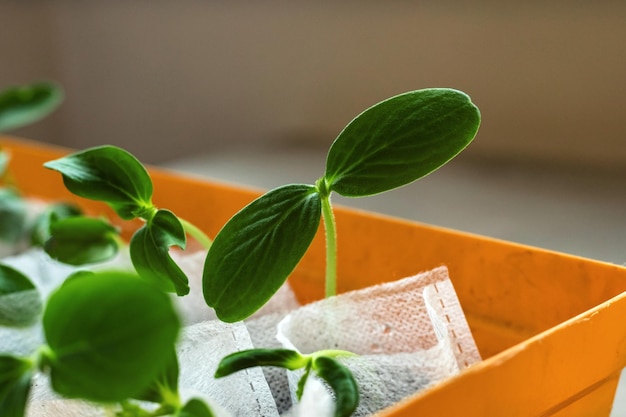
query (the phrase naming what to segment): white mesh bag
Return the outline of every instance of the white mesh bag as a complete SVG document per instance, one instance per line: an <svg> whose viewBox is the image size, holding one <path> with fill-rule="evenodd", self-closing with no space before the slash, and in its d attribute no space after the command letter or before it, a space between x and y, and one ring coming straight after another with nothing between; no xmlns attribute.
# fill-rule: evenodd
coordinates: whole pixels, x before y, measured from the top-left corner
<svg viewBox="0 0 626 417"><path fill-rule="evenodd" d="M457 373L481 359L445 266L412 277L344 294L307 305L291 313L280 322L277 336L285 347L297 350L305 354L327 349L339 349L357 353L356 357L340 359L352 372L359 386L360 400L355 416L370 415L426 387ZM301 373L290 372L291 390L294 394ZM331 393L317 390L316 399L311 403L324 404L329 401L320 397ZM298 415L310 415L303 408ZM323 411L317 410L318 417L325 415ZM304 397L309 396L305 385Z"/></svg>

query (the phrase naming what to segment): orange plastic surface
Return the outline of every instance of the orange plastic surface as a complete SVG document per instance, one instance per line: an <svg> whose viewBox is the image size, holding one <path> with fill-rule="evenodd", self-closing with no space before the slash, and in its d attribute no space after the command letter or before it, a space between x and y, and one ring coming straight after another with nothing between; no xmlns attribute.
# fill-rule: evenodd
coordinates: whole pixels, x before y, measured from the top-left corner
<svg viewBox="0 0 626 417"><path fill-rule="evenodd" d="M404 277L441 265L447 266L476 341L484 360L455 377L428 389L381 413L378 417L451 416L608 416L620 371L626 364L626 291L626 268L540 249L353 210L338 209L337 222L339 241L339 290L344 291ZM193 222L210 235L214 235L229 217L258 195L258 191L219 184L151 169L155 187L154 202ZM71 196L63 187L60 175L41 167L42 163L63 154L65 150L5 137L0 140L0 146L12 153L11 174L25 194L47 199L76 201L92 212L111 213L105 206ZM307 303L323 296L324 244L321 231L290 280L300 300ZM128 232L137 226L133 223L123 223Z"/></svg>

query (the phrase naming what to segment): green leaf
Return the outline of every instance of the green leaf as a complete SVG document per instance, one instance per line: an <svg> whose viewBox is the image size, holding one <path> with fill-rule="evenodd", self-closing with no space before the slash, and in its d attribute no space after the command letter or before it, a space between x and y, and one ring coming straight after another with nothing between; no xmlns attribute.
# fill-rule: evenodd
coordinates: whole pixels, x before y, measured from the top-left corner
<svg viewBox="0 0 626 417"><path fill-rule="evenodd" d="M297 351L285 349L250 349L233 353L225 357L221 360L215 373L215 378L223 377L238 371L252 367L261 366L273 366L293 370L301 368L307 365L309 359L303 356Z"/></svg>
<svg viewBox="0 0 626 417"><path fill-rule="evenodd" d="M135 399L145 401L161 404L165 404L171 397L178 397L178 388L179 366L176 351L173 350L170 354L170 357L165 367L160 371L147 389L139 395L134 397Z"/></svg>
<svg viewBox="0 0 626 417"><path fill-rule="evenodd" d="M214 417L214 415L208 406L201 400L197 398L193 398L187 402L178 415L180 417Z"/></svg>
<svg viewBox="0 0 626 417"><path fill-rule="evenodd" d="M130 255L134 266L140 276L154 283L164 291L175 292L181 296L189 293L188 279L184 273L172 259L169 255L169 247L174 246L184 249L186 244L186 237L184 229L178 218L171 211L160 209L151 220L134 234L130 243Z"/></svg>
<svg viewBox="0 0 626 417"><path fill-rule="evenodd" d="M19 241L23 234L25 226L27 207L25 202L18 194L11 190L6 188L0 188L0 240L13 244Z"/></svg>
<svg viewBox="0 0 626 417"><path fill-rule="evenodd" d="M24 275L20 272L4 264L0 264L0 325L19 327L32 324L41 313L42 309L42 303L40 295L33 283Z"/></svg>
<svg viewBox="0 0 626 417"><path fill-rule="evenodd" d="M465 93L449 89L426 89L401 94L374 105L355 118L339 135L329 150L326 167L325 180L331 190L348 197L359 197L380 193L409 183L434 171L462 151L474 138L480 123L480 112Z"/></svg>
<svg viewBox="0 0 626 417"><path fill-rule="evenodd" d="M23 417L25 414L25 410L29 392L31 387L32 365L28 360L5 355L0 355L0 415L3 417Z"/></svg>
<svg viewBox="0 0 626 417"><path fill-rule="evenodd" d="M123 149L109 145L105 145L84 150L44 164L45 167L58 171L62 174L65 186L74 194L89 199L107 202L117 213L123 219L132 219L136 217L147 217L153 212L153 206L151 201L153 190L152 181L145 167L132 155Z"/></svg>
<svg viewBox="0 0 626 417"><path fill-rule="evenodd" d="M57 221L53 221L50 225L50 236L44 245L44 249L52 258L64 263L77 266L87 264L101 262L111 259L117 254L119 246L117 229L109 223L103 219L80 216L72 216Z"/></svg>
<svg viewBox="0 0 626 417"><path fill-rule="evenodd" d="M31 243L36 246L43 246L50 236L50 224L56 221L64 219L69 217L81 215L82 213L79 207L68 203L56 203L48 205L45 210L36 217L33 223L31 234Z"/></svg>
<svg viewBox="0 0 626 417"><path fill-rule="evenodd" d="M0 132L11 130L33 123L43 118L56 109L63 99L63 91L58 85L47 82L42 82L29 85L11 87L0 92Z"/></svg>
<svg viewBox="0 0 626 417"><path fill-rule="evenodd" d="M349 417L356 409L359 402L359 395L358 386L351 372L343 365L331 358L323 356L315 358L313 364L313 368L319 377L326 381L335 394L335 400L336 404L335 417Z"/></svg>
<svg viewBox="0 0 626 417"><path fill-rule="evenodd" d="M319 225L321 213L321 201L315 187L308 185L289 185L273 190L258 198L232 217L217 235L207 255L203 276L203 292L206 303L215 309L217 316L223 321L232 322L244 319L260 308L280 288L306 251L314 237Z"/></svg>
<svg viewBox="0 0 626 417"><path fill-rule="evenodd" d="M110 271L73 277L51 295L43 316L43 327L49 349L42 354L42 362L49 371L53 389L61 395L82 398L98 402L117 402L138 395L146 390L171 359L180 324L169 297L157 288L138 278L136 274Z"/></svg>

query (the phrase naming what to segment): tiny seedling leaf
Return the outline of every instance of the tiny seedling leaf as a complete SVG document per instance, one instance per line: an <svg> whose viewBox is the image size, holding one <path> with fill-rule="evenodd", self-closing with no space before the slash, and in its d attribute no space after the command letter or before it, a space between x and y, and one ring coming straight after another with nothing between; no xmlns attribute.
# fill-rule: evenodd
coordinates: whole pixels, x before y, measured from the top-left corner
<svg viewBox="0 0 626 417"><path fill-rule="evenodd" d="M205 262L203 277L203 292L206 303L215 309L217 315L222 321L231 322L242 320L258 310L280 288L306 251L317 232L321 214L321 202L315 186L297 184L284 186L273 190L260 197L245 207L229 220L216 237L210 249Z"/></svg>
<svg viewBox="0 0 626 417"><path fill-rule="evenodd" d="M184 229L179 219L171 211L160 209L149 222L137 231L133 236L130 243L130 255L134 266L141 277L150 281L157 285L163 290L169 292L175 292L179 295L186 295L190 291L186 275L171 258L168 253L170 246L176 246L184 250L186 243L186 237Z"/></svg>
<svg viewBox="0 0 626 417"><path fill-rule="evenodd" d="M24 231L26 218L26 205L23 199L13 191L7 188L0 188L0 240L10 243L15 243L21 238Z"/></svg>
<svg viewBox="0 0 626 417"><path fill-rule="evenodd" d="M63 91L58 85L47 82L40 82L29 85L11 87L0 92L0 132L4 132L24 126L35 122L43 118L56 109L63 99Z"/></svg>
<svg viewBox="0 0 626 417"><path fill-rule="evenodd" d="M359 400L359 393L358 386L351 372L343 365L334 359L324 356L316 357L313 363L313 368L318 376L324 380L331 388L335 394L335 400L336 404L335 417L348 417L356 410Z"/></svg>
<svg viewBox="0 0 626 417"><path fill-rule="evenodd" d="M26 405L31 385L32 369L31 363L27 360L6 355L0 355L0 415L3 417L24 417Z"/></svg>
<svg viewBox="0 0 626 417"><path fill-rule="evenodd" d="M81 215L82 213L79 207L72 204L64 203L57 203L48 205L45 210L36 217L33 223L31 234L31 243L36 246L43 246L50 236L50 224L56 221L64 219L69 217Z"/></svg>
<svg viewBox="0 0 626 417"><path fill-rule="evenodd" d="M44 311L43 326L48 348L42 360L49 372L53 389L61 395L82 398L98 402L118 402L145 392L158 375L167 365L171 358L180 324L169 297L161 291L130 273L108 271L76 276L66 282L52 294Z"/></svg>
<svg viewBox="0 0 626 417"><path fill-rule="evenodd" d="M349 123L332 144L327 158L325 178L331 190L348 197L358 197L376 194L407 184L432 172L461 152L474 138L480 124L480 112L466 94L453 89L425 89L402 94L383 101L366 110Z"/></svg>
<svg viewBox="0 0 626 417"><path fill-rule="evenodd" d="M296 351L287 349L250 349L233 353L225 357L221 360L215 373L216 378L224 377L238 371L252 367L261 366L273 366L291 370L299 369L305 366L309 360Z"/></svg>
<svg viewBox="0 0 626 417"><path fill-rule="evenodd" d="M117 229L109 223L103 219L80 216L71 216L51 223L49 228L50 236L44 245L44 249L52 258L64 263L77 266L105 261L111 259L117 254L119 246Z"/></svg>
<svg viewBox="0 0 626 417"><path fill-rule="evenodd" d="M197 398L193 398L189 400L177 415L179 417L214 417L213 413L207 405L201 400Z"/></svg>
<svg viewBox="0 0 626 417"><path fill-rule="evenodd" d="M68 190L77 195L86 198L106 202L115 210L120 217L126 220L145 216L152 212L153 206L151 201L153 190L152 182L146 169L135 157L123 149L109 145L104 145L68 155L59 159L47 162L43 165L62 174L64 183Z"/></svg>
<svg viewBox="0 0 626 417"><path fill-rule="evenodd" d="M39 316L42 310L42 303L40 295L33 283L24 275L20 272L4 264L0 264L0 325L17 327L29 325Z"/></svg>

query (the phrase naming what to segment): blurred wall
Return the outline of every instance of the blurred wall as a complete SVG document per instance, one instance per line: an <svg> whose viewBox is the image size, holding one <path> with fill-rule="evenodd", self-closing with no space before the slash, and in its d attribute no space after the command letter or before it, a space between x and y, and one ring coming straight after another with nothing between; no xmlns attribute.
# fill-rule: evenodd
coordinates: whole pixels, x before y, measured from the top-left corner
<svg viewBox="0 0 626 417"><path fill-rule="evenodd" d="M328 144L350 119L374 102L408 90L445 85L467 91L482 110L483 122L478 138L468 151L468 155L570 162L607 166L626 166L626 1L480 2L441 1L437 2L386 1L311 2L297 1L230 2L181 0L176 2L137 0L132 2L0 1L0 86L42 78L54 78L66 87L67 99L62 109L47 121L16 133L76 148L109 142L124 146L148 162L158 162L186 154L259 143Z"/></svg>

